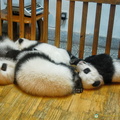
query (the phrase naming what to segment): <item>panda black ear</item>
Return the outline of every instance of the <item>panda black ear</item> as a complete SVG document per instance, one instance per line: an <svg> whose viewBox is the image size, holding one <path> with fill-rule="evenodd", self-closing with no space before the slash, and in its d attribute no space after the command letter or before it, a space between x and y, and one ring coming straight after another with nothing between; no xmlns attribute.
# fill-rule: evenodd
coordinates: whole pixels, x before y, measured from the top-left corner
<svg viewBox="0 0 120 120"><path fill-rule="evenodd" d="M19 40L19 44L21 44L24 40L21 38Z"/></svg>
<svg viewBox="0 0 120 120"><path fill-rule="evenodd" d="M11 50L7 52L5 57L10 58L14 60L16 60L17 55L21 52L18 50Z"/></svg>
<svg viewBox="0 0 120 120"><path fill-rule="evenodd" d="M35 48L32 49L35 51L37 51L37 49Z"/></svg>

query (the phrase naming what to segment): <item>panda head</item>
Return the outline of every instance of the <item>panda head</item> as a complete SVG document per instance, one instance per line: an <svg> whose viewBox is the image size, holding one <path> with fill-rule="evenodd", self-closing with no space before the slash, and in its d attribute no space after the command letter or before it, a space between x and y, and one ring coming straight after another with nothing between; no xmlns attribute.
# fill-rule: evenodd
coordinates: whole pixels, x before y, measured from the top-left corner
<svg viewBox="0 0 120 120"><path fill-rule="evenodd" d="M92 89L100 87L103 83L104 85L103 78L98 72L96 68L92 65L91 64L84 61L80 61L77 65L77 69L79 73L79 77L81 78L83 84L83 88L86 89Z"/></svg>
<svg viewBox="0 0 120 120"><path fill-rule="evenodd" d="M9 37L6 37L2 36L4 37L0 36L0 57L5 57L6 53L11 50L17 50L18 48L13 41L8 38Z"/></svg>
<svg viewBox="0 0 120 120"><path fill-rule="evenodd" d="M13 83L14 78L14 74L15 64L12 60L1 58L0 59L0 85L10 84Z"/></svg>
<svg viewBox="0 0 120 120"><path fill-rule="evenodd" d="M19 49L20 50L24 50L22 49L27 48L37 43L37 41L30 40L23 38L19 38L15 43Z"/></svg>

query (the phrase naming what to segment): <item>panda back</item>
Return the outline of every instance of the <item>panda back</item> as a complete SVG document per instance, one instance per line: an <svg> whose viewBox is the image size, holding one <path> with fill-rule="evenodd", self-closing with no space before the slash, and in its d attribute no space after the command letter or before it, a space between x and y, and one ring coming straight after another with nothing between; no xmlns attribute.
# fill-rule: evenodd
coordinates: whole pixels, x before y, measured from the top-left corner
<svg viewBox="0 0 120 120"><path fill-rule="evenodd" d="M58 63L64 63L69 65L70 61L70 59L69 55L66 50L59 48L58 48L55 46L45 43L41 43L41 44L36 45L34 48L47 55L53 60Z"/></svg>
<svg viewBox="0 0 120 120"><path fill-rule="evenodd" d="M15 73L15 81L20 88L24 91L31 94L41 96L63 96L72 93L74 85L73 80L73 76L72 72L70 68L62 64L57 64L52 61L51 61L49 57L43 54L37 53L33 53L33 52L26 55L19 60L16 66Z"/></svg>

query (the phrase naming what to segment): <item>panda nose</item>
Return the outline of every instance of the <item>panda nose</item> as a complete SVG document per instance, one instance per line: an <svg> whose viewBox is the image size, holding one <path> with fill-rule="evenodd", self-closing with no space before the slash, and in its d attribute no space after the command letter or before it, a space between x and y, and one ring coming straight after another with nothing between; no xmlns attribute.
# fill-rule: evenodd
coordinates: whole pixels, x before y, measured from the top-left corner
<svg viewBox="0 0 120 120"><path fill-rule="evenodd" d="M94 87L98 87L100 85L100 81L96 81L91 85Z"/></svg>

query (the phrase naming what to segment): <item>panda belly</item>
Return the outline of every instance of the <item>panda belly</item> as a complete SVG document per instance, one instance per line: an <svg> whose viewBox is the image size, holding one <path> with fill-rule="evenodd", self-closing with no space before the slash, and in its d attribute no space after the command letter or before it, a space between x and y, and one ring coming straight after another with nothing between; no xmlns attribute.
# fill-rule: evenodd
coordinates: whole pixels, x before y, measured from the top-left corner
<svg viewBox="0 0 120 120"><path fill-rule="evenodd" d="M68 65L70 64L70 58L66 50L59 48L55 47L55 46L44 43L40 44L39 43L36 47L35 45L35 49L36 49L43 53L47 55L53 60L57 63L64 63Z"/></svg>
<svg viewBox="0 0 120 120"><path fill-rule="evenodd" d="M65 66L61 65L58 65L49 61L39 57L34 57L36 58L31 58L22 64L21 64L19 69L17 70L16 71L15 75L16 81L19 87L24 91L33 95L44 96L62 96L67 95L71 93L72 93L74 85L73 81L73 77L71 73L70 69Z"/></svg>

